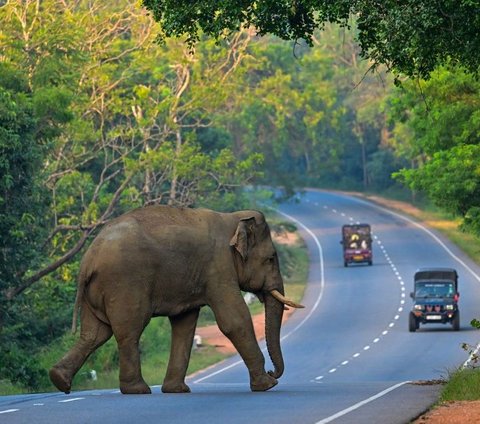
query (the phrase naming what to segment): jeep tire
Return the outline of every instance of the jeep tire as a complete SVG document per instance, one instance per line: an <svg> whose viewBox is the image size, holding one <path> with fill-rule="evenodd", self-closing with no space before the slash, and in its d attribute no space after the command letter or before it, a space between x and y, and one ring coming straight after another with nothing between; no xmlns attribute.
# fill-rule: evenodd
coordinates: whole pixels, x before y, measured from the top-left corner
<svg viewBox="0 0 480 424"><path fill-rule="evenodd" d="M453 319L452 320L452 326L454 331L459 331L460 329L460 314L458 310L457 311Z"/></svg>
<svg viewBox="0 0 480 424"><path fill-rule="evenodd" d="M417 320L413 313L410 313L409 316L409 332L414 332L418 329L418 325Z"/></svg>

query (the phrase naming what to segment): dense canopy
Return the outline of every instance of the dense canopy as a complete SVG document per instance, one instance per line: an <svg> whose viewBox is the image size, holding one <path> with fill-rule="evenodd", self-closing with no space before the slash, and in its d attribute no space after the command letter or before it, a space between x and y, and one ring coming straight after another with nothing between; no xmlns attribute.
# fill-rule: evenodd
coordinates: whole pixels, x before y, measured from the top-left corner
<svg viewBox="0 0 480 424"><path fill-rule="evenodd" d="M476 0L385 0L381 1L361 0L274 0L241 1L233 0L190 0L186 1L158 0L143 0L143 4L160 24L165 36L186 36L189 43L194 45L202 32L209 36L220 38L242 27L254 26L259 35L272 34L286 40L304 39L310 44L315 30L333 22L349 27L355 18L358 27L357 40L362 50L362 55L377 64L385 64L389 69L411 76L427 77L436 66L449 60L461 64L472 73L478 73L480 54L480 2Z"/></svg>

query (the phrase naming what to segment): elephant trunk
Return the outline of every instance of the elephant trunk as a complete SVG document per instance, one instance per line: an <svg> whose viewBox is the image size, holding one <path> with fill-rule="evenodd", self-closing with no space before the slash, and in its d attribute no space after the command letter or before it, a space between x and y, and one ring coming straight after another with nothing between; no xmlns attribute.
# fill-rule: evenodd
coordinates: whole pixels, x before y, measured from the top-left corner
<svg viewBox="0 0 480 424"><path fill-rule="evenodd" d="M275 298L269 293L265 295L265 332L267 348L270 358L274 367L274 371L268 371L275 378L280 378L284 371L284 363L280 345L280 332L284 308L284 304Z"/></svg>

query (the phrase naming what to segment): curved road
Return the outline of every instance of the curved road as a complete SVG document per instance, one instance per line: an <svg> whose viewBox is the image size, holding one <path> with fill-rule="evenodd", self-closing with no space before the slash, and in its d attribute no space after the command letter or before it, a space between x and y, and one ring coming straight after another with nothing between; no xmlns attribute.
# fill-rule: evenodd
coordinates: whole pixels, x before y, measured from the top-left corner
<svg viewBox="0 0 480 424"><path fill-rule="evenodd" d="M58 393L0 397L0 422L5 423L154 423L182 423L189 422L214 424L233 423L279 424L368 423L396 424L407 423L424 411L436 400L440 386L429 382L447 377L450 372L468 361L468 353L460 347L464 342L476 347L480 336L469 324L472 318L480 318L480 269L440 235L404 216L363 200L336 193L308 189L297 201L281 205L279 212L297 224L308 246L311 258L309 281L303 302L307 308L295 312L282 330L286 371L275 388L266 393L253 393L249 390L247 370L237 355L188 379L193 393L184 395L162 394L156 385L151 396L124 396L112 390L80 392L65 395ZM409 296L415 269L429 266L455 267L459 274L461 331L453 332L450 325L424 325L415 333L408 333L408 314L412 302ZM371 224L374 237L374 266L358 265L344 267L339 241L341 225L352 222L367 222Z"/></svg>

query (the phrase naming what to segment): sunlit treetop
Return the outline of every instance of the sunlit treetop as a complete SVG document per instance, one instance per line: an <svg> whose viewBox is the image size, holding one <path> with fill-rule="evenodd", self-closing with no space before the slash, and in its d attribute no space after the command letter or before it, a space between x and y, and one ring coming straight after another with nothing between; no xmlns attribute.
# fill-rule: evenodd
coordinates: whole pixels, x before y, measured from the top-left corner
<svg viewBox="0 0 480 424"><path fill-rule="evenodd" d="M371 60L374 65L383 64L391 71L413 77L428 77L430 72L437 66L448 62L460 65L473 74L478 74L480 63L480 0L284 0L142 0L143 4L161 26L164 36L169 37L185 36L189 44L193 46L199 39L201 34L220 39L241 28L253 26L259 35L271 34L286 40L304 40L311 45L314 30L321 29L327 23L335 23L347 27L355 20L357 31L356 38L361 48L363 57Z"/></svg>

